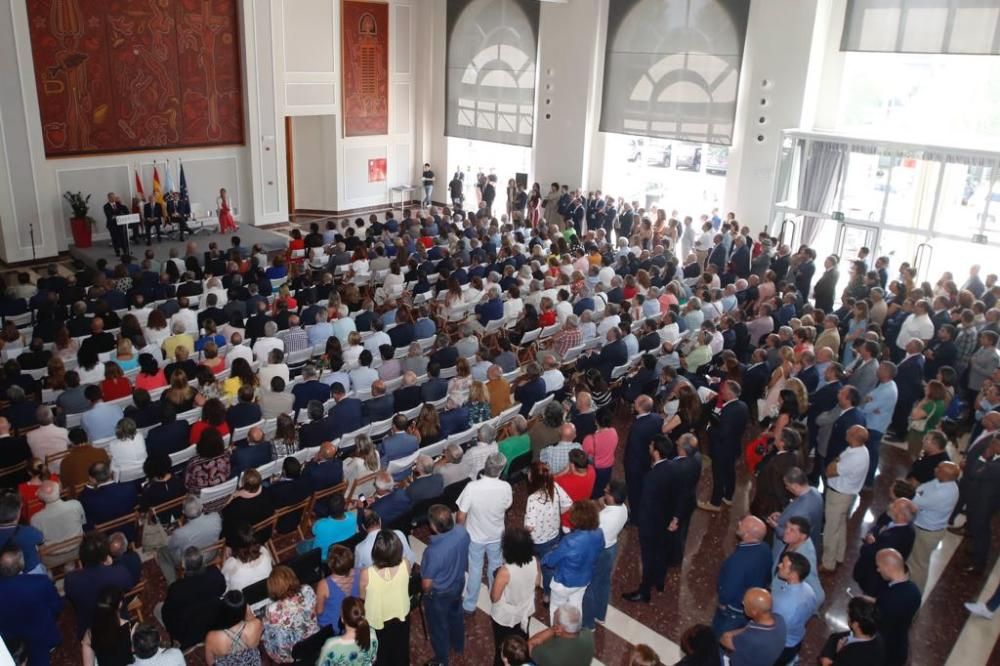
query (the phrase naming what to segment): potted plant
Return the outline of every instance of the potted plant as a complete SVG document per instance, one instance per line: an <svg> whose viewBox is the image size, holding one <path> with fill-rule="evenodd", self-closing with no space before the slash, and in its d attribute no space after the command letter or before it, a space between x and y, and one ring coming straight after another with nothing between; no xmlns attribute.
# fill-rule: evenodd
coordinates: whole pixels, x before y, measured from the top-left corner
<svg viewBox="0 0 1000 666"><path fill-rule="evenodd" d="M95 220L88 215L90 195L83 196L81 192L72 192L66 191L63 196L69 203L72 209L71 228L74 244L81 248L90 248L92 241L92 227L96 225Z"/></svg>

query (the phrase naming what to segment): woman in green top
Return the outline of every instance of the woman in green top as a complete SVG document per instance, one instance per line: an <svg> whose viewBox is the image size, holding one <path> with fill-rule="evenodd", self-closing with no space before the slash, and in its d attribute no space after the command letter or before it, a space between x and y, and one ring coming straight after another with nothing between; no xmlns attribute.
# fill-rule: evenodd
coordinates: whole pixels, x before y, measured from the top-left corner
<svg viewBox="0 0 1000 666"><path fill-rule="evenodd" d="M344 634L329 639L324 643L317 661L317 666L370 666L375 662L378 649L378 641L371 629L365 615L365 602L357 597L345 597L341 607L341 617L344 627Z"/></svg>
<svg viewBox="0 0 1000 666"><path fill-rule="evenodd" d="M925 397L912 410L910 416L910 425L907 437L908 450L914 459L919 457L922 447L922 441L925 434L937 428L946 410L946 402L948 398L948 393L943 383L937 380L932 380L927 383L925 390Z"/></svg>

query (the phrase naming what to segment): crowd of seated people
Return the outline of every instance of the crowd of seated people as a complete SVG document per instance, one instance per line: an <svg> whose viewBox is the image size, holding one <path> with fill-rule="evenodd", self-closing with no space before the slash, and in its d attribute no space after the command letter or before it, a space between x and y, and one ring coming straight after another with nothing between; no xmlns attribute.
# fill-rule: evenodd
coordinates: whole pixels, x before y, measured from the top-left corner
<svg viewBox="0 0 1000 666"><path fill-rule="evenodd" d="M835 633L819 657L824 664L905 664L908 632L928 581L929 558L949 526L970 538L969 570L982 571L988 560L1000 451L999 284L974 266L960 289L950 274L931 286L904 263L890 280L887 258L856 257L844 292L836 294L842 257L829 256L818 271L814 248L792 249L729 218L704 215L700 224L554 186L544 221L528 224L523 210L495 219L487 207L469 213L433 208L293 231L289 250L270 257L232 237L230 247L154 253L62 277L54 267L34 284L21 276L2 296L0 464L9 493L0 496L0 587L26 600L23 612L0 614L0 631L29 656L77 641L85 664L159 655L162 664L184 659L150 638L157 626L115 623L137 593L140 549L153 554L169 588L154 615L175 645L203 650L209 663L291 663L408 663L411 597L423 603L434 664L465 650L465 614L477 610L484 581L488 586L497 664L585 664L595 656L594 629L606 619L621 530L635 528L643 579L625 603L653 603L669 569L682 564L692 514L731 511L741 458L751 473L750 513L738 520L738 546L721 565L716 612L682 638L686 664L790 664L800 657L807 629L829 592L830 574L850 558L862 596L851 602L850 641ZM847 523L858 495L873 492L883 441L898 441L913 458L913 470L893 487L892 502L854 548ZM57 623L63 604L48 576L60 577L76 618L75 636L60 636ZM528 637L526 620L536 614L535 587L548 605L550 628ZM703 454L711 457L711 497L697 499ZM428 544L419 562L407 540L412 529L426 530ZM657 663L648 646L635 646L631 663ZM520 521L507 513L516 500L525 510ZM1000 602L970 608L989 616Z"/></svg>

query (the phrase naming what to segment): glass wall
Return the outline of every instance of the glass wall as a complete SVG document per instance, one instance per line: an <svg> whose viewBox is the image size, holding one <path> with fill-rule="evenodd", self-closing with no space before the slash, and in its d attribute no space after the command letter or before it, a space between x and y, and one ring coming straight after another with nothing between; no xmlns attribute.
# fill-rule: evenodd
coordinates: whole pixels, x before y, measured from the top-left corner
<svg viewBox="0 0 1000 666"><path fill-rule="evenodd" d="M868 141L819 132L793 130L786 132L778 172L793 174L788 179L779 178L775 190L771 233L778 235L784 219L801 220L804 215L822 220L812 244L821 255L830 252L852 257L859 238L866 238L875 253L889 256L893 266L914 261L922 244L927 244L920 269L922 278L935 277L944 270L962 270L975 261L988 265L1000 246L1000 184L997 179L1000 154L959 148L919 147L885 141ZM830 210L803 210L794 194L799 186L799 166L813 141L838 143L848 147L845 163L835 176L833 204ZM783 239L792 244L798 242L798 235Z"/></svg>
<svg viewBox="0 0 1000 666"><path fill-rule="evenodd" d="M438 174L435 200L450 202L448 185L457 171L464 175L465 210L474 210L478 204L475 185L478 172L497 176L494 210L498 217L506 208L506 193L508 180L513 179L517 173L529 174L528 190L531 184L530 166L532 157L532 147L473 140L461 138L447 137L449 169L447 174ZM542 193L548 192L548 187L543 184Z"/></svg>
<svg viewBox="0 0 1000 666"><path fill-rule="evenodd" d="M631 201L637 201L647 210L654 207L676 210L681 217L689 215L695 218L716 208L722 209L728 165L728 147L606 133L605 154L602 178L603 192Z"/></svg>

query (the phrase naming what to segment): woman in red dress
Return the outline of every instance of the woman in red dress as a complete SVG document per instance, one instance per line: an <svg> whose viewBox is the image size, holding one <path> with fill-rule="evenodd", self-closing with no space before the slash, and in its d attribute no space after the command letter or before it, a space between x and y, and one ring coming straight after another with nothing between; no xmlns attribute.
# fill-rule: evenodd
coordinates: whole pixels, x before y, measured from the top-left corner
<svg viewBox="0 0 1000 666"><path fill-rule="evenodd" d="M220 229L220 234L230 230L236 232L238 228L232 213L231 208L226 189L221 187L219 196L217 200Z"/></svg>

